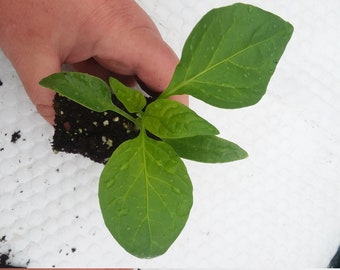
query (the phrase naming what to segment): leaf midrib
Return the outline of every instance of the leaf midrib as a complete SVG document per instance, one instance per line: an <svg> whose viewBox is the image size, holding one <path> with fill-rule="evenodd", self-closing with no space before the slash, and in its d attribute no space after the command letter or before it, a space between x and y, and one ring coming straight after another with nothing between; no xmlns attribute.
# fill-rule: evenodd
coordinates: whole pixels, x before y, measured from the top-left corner
<svg viewBox="0 0 340 270"><path fill-rule="evenodd" d="M146 202L146 216L148 227L150 242L150 243L153 242L152 236L152 232L150 219L149 204L149 184L148 179L149 178L145 177L145 184ZM146 154L146 136L147 136L144 130L141 130L140 136L142 136L142 142L143 160L143 167L145 175L146 177L148 174L148 172L146 164L147 159ZM151 251L151 245L150 248L150 253Z"/></svg>
<svg viewBox="0 0 340 270"><path fill-rule="evenodd" d="M186 80L185 80L171 90L170 94L171 96L174 92L176 95L176 91L186 85L189 84L194 81L198 78L209 72L213 69L220 65L225 64L223 63L229 62L235 57L252 48L268 41L272 39L278 35L286 31L285 30L284 28L283 30L279 31L274 35L266 39L262 40L261 41L250 45L234 54L211 66L205 69L194 76Z"/></svg>

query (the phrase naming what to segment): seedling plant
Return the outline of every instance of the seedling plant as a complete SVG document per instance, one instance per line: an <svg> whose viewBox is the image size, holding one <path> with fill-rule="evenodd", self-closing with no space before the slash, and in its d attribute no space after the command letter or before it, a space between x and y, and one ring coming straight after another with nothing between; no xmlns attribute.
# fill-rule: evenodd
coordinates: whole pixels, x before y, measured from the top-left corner
<svg viewBox="0 0 340 270"><path fill-rule="evenodd" d="M114 78L109 78L109 85L99 78L87 74L74 72L64 72L53 74L41 80L40 84L51 89L88 108L97 112L114 111L132 122L139 131L138 136L121 144L113 153L101 173L98 193L101 210L106 226L120 245L132 255L142 258L150 258L158 256L166 252L185 226L193 203L192 184L184 164L181 158L204 162L214 163L235 161L247 157L247 153L239 146L218 136L218 129L184 105L168 98L174 95L190 95L213 106L226 109L242 108L257 103L265 93L270 79L293 31L292 25L275 15L254 6L239 3L229 6L211 10L196 25L187 39L182 52L181 58L168 87L152 102L147 104L146 99L142 93L126 86ZM112 103L112 92L125 107L121 109Z"/></svg>

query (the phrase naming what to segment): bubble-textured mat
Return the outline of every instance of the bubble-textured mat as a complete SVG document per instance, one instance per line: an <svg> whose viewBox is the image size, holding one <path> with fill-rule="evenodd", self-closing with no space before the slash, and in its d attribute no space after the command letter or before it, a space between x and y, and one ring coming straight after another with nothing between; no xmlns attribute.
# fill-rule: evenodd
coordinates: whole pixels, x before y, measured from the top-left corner
<svg viewBox="0 0 340 270"><path fill-rule="evenodd" d="M194 205L186 227L165 255L149 260L137 259L125 252L110 235L103 222L97 198L98 178L103 167L79 155L54 153L49 145L54 131L37 113L27 97L20 81L6 57L0 51L0 181L0 251L11 265L27 267L135 267L145 268L224 267L326 267L340 244L340 57L339 51L340 29L340 0L321 1L313 0L262 1L246 1L272 12L293 24L295 31L268 87L267 93L257 105L239 110L223 110L214 108L191 98L191 107L219 128L223 137L237 143L249 152L249 158L229 164L210 165L186 161L194 188ZM186 38L197 21L211 8L233 4L235 2L214 0L204 1L187 0L183 1L138 0L139 4L150 14L165 39L179 56Z"/></svg>

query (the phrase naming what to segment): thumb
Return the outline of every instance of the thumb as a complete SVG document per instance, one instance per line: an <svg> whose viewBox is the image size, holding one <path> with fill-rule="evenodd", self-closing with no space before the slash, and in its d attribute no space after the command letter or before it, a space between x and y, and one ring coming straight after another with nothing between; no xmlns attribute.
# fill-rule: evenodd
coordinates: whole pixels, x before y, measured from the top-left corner
<svg viewBox="0 0 340 270"><path fill-rule="evenodd" d="M169 84L178 63L178 58L171 48L167 45L159 35L148 29L141 28L136 31L134 38L139 45L140 51L132 51L135 55L132 59L134 62L135 72L138 78L150 88L157 92L163 91Z"/></svg>
<svg viewBox="0 0 340 270"><path fill-rule="evenodd" d="M140 48L143 48L143 52L135 57L138 61L135 65L135 72L137 76L146 86L159 93L165 90L169 84L172 78L179 60L177 56L174 52L162 38L154 32L151 32L144 29L140 29L136 37L140 44ZM176 100L186 105L189 103L187 95L182 95L180 96L174 96L170 98Z"/></svg>
<svg viewBox="0 0 340 270"><path fill-rule="evenodd" d="M131 75L135 75L142 86L145 86L147 90L160 93L166 89L170 82L179 61L177 56L174 52L161 37L158 31L153 28L145 27L141 27L133 30L128 36L125 43L122 47L125 51L120 54L127 56L127 57L119 62L126 62L126 64L131 66ZM112 60L108 57L100 57L100 53L96 59L101 65L112 71L117 71L117 66L116 61ZM188 97L184 95L182 96L176 96L172 98L186 105L188 105Z"/></svg>
<svg viewBox="0 0 340 270"><path fill-rule="evenodd" d="M53 73L60 72L61 70L61 65L59 60L57 56L52 53L47 53L40 52L36 53L30 53L20 54L20 57L11 58L12 63L18 74L29 97L43 118L52 125L54 124L55 112L53 106L53 101L55 93L49 89L43 87L39 85L39 81L45 77Z"/></svg>

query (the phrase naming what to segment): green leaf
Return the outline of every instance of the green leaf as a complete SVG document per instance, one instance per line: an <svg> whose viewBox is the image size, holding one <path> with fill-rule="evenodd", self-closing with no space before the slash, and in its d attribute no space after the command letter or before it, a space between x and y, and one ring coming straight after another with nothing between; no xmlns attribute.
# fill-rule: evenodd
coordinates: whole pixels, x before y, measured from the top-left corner
<svg viewBox="0 0 340 270"><path fill-rule="evenodd" d="M143 131L137 138L125 142L119 146L107 163L101 175L99 187L99 201L105 223L110 232L122 247L135 256L142 258L149 258L158 256L164 253L175 240L183 228L188 218L192 204L192 185L184 165L173 149L165 143L151 139Z"/></svg>
<svg viewBox="0 0 340 270"><path fill-rule="evenodd" d="M110 77L109 83L114 93L118 99L125 107L130 113L134 113L139 112L144 108L146 104L146 100L142 93L134 89L132 89L126 86L120 82L116 79Z"/></svg>
<svg viewBox="0 0 340 270"><path fill-rule="evenodd" d="M168 139L190 137L198 135L217 135L219 132L214 126L202 118L189 108L177 101L165 99L158 99L147 106L142 119L145 128L153 134L161 138Z"/></svg>
<svg viewBox="0 0 340 270"><path fill-rule="evenodd" d="M58 93L63 95L72 100L94 111L103 112L108 110L112 110L113 105L111 98L111 91L108 85L104 81L97 77L88 74L76 72L62 72L53 74L41 80L39 84L43 86L51 89Z"/></svg>
<svg viewBox="0 0 340 270"><path fill-rule="evenodd" d="M270 79L283 52L293 32L292 25L273 14L256 7L244 4L234 4L234 5L211 10L201 20L195 27L185 43L180 62L168 87L161 96L165 98L176 94L189 94L212 105L223 108L238 108L252 105L258 102L264 94Z"/></svg>
<svg viewBox="0 0 340 270"><path fill-rule="evenodd" d="M183 158L201 162L214 163L218 163L229 162L245 158L248 156L247 152L241 148L236 144L221 138L215 136L208 135L204 136L198 136L179 139L168 139L164 141L172 146L179 156Z"/></svg>

